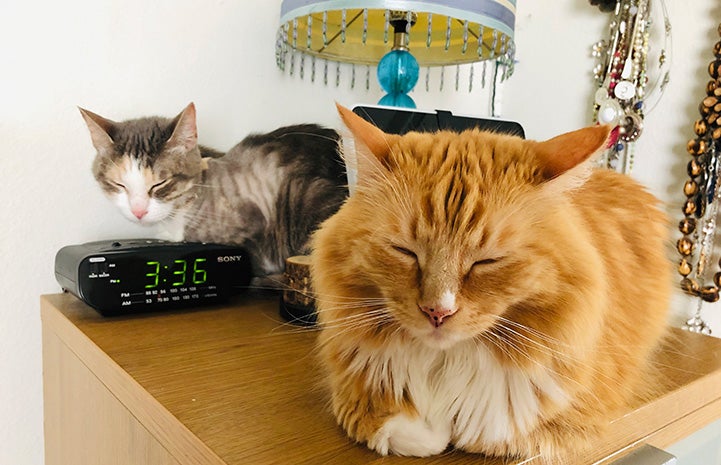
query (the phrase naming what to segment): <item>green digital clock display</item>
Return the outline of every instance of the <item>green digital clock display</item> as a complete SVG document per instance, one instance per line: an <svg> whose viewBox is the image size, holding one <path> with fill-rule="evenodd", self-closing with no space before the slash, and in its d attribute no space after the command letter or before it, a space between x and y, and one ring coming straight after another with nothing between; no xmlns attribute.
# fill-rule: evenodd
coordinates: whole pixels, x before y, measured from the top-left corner
<svg viewBox="0 0 721 465"><path fill-rule="evenodd" d="M151 239L129 239L125 240L98 241L63 247L56 256L56 276L62 287L72 293L104 315L112 315L204 305L223 301L246 290L252 278L252 268L249 256L243 247L219 244L184 242L170 242Z"/></svg>
<svg viewBox="0 0 721 465"><path fill-rule="evenodd" d="M144 286L145 289L152 289L156 288L160 285L169 285L173 287L185 286L190 284L199 285L206 283L208 279L207 262L207 258L196 258L192 260L176 259L166 264L159 261L146 261L145 265L146 269L145 275L146 279Z"/></svg>

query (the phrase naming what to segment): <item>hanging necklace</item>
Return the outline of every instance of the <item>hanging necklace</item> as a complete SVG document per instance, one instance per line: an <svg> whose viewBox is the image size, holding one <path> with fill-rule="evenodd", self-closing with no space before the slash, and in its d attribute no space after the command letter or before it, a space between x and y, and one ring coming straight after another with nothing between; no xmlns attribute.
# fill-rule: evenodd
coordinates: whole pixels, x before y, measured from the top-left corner
<svg viewBox="0 0 721 465"><path fill-rule="evenodd" d="M721 280L721 270L713 275L713 284L706 284L713 252L716 222L721 194L721 40L713 48L714 60L708 65L708 71L711 78L706 87L706 95L699 106L700 118L693 124L696 137L688 141L687 150L692 157L686 168L690 179L684 183L683 191L687 198L682 209L685 218L679 222L679 230L684 236L677 241L677 249L682 257L677 268L682 277L681 286L684 292L699 299L696 311L693 317L687 321L684 327L691 331L710 334L711 330L701 317L701 309L704 302L717 302L720 296ZM717 30L721 37L721 23ZM721 269L721 259L718 264Z"/></svg>
<svg viewBox="0 0 721 465"><path fill-rule="evenodd" d="M601 11L612 12L609 38L593 44L592 54L597 60L594 75L598 88L594 97L594 121L619 127L619 140L604 155L599 163L601 167L612 169L630 175L633 165L635 142L641 135L645 116L656 104L668 81L669 46L671 27L663 0L591 0L591 4L598 5ZM654 31L660 31L662 35L661 46L657 59L648 51L653 26ZM656 12L656 25L652 17L652 12ZM655 61L657 68L651 66Z"/></svg>

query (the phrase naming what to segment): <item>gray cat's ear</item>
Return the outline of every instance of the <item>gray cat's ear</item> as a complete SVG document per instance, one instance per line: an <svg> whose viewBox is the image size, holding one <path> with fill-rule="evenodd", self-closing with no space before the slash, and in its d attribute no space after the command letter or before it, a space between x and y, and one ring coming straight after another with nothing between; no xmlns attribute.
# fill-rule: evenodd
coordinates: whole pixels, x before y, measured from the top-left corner
<svg viewBox="0 0 721 465"><path fill-rule="evenodd" d="M173 133L166 143L166 147L172 150L178 150L185 153L193 149L197 146L197 141L198 137L197 133L196 114L194 103L191 102L173 121L174 127Z"/></svg>
<svg viewBox="0 0 721 465"><path fill-rule="evenodd" d="M353 135L358 175L358 179L362 180L377 170L381 166L387 166L387 160L391 153L392 148L397 142L400 136L392 134L387 134L375 126L348 109L339 104L336 104L340 116L344 123Z"/></svg>
<svg viewBox="0 0 721 465"><path fill-rule="evenodd" d="M99 115L79 107L78 108L89 130L92 142L98 153L102 156L113 151L113 141L110 135L112 129L116 123Z"/></svg>

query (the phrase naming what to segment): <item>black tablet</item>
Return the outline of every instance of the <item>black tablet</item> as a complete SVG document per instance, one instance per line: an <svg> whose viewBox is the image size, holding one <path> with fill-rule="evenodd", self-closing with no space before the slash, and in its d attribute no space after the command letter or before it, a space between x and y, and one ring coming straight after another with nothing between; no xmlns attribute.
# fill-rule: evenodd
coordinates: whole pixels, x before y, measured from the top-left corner
<svg viewBox="0 0 721 465"><path fill-rule="evenodd" d="M521 125L516 122L490 118L483 118L455 115L448 111L439 110L431 111L379 106L366 106L362 105L353 107L353 112L375 125L385 132L395 134L404 134L411 131L426 132L435 132L439 130L452 130L458 132L468 129L474 128L525 137L524 131Z"/></svg>

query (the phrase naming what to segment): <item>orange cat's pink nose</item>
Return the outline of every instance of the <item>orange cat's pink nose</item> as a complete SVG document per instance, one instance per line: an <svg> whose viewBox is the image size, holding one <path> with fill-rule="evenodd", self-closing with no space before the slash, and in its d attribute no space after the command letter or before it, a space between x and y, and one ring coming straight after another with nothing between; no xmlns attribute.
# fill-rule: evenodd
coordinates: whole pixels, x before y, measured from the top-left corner
<svg viewBox="0 0 721 465"><path fill-rule="evenodd" d="M425 306L419 306L420 310L428 317L430 321L435 327L439 327L443 322L444 320L453 315L456 311L456 309L452 309L444 308L440 306L431 307Z"/></svg>

